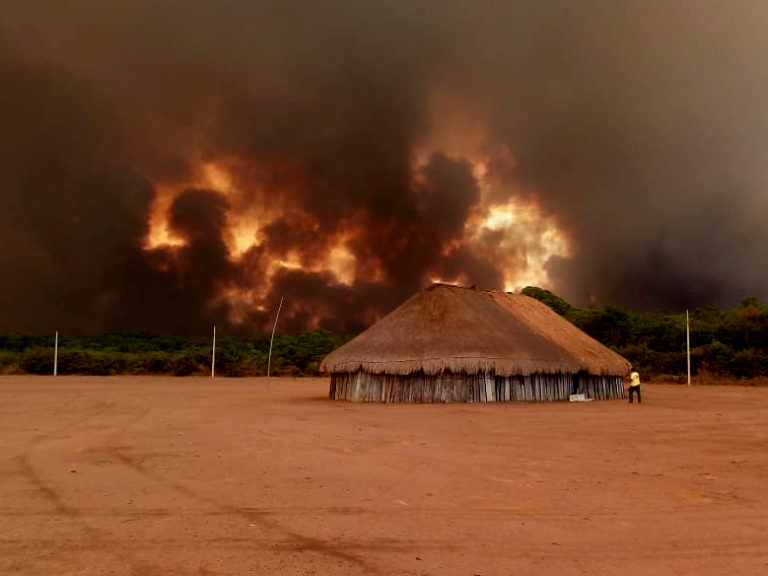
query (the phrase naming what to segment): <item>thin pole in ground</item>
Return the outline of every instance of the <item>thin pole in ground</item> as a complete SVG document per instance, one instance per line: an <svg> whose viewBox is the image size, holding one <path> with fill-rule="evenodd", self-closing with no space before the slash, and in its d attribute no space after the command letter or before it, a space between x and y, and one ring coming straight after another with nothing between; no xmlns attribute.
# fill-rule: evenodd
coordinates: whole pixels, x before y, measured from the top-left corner
<svg viewBox="0 0 768 576"><path fill-rule="evenodd" d="M271 358L271 354L273 345L273 341L276 327L283 301L283 297L282 295L277 312L271 336L268 356L267 377L268 382L270 377Z"/></svg>
<svg viewBox="0 0 768 576"><path fill-rule="evenodd" d="M690 346L690 339L689 318L689 314L687 309L686 311L686 334L687 356L687 385L690 386L691 384L691 369Z"/></svg>
<svg viewBox="0 0 768 576"><path fill-rule="evenodd" d="M216 335L216 328L214 324L213 329L213 335L212 350L211 373L211 378L213 379L215 375L215 357Z"/></svg>
<svg viewBox="0 0 768 576"><path fill-rule="evenodd" d="M57 376L58 353L58 331L56 331L55 334L55 348L54 359L53 376Z"/></svg>

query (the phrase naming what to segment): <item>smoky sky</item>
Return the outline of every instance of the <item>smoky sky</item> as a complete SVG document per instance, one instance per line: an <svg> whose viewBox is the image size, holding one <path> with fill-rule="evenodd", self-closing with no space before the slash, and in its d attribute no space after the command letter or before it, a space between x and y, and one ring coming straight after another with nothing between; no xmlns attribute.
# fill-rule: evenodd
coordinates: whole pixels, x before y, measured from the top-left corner
<svg viewBox="0 0 768 576"><path fill-rule="evenodd" d="M768 270L761 258L767 244L768 170L768 5L760 1L645 1L389 2L95 1L7 1L0 9L0 330L139 330L194 333L219 323L232 332L265 331L281 296L285 296L284 328L293 331L315 326L358 331L427 283L431 274L456 277L490 288L503 288L503 272L489 233L480 252L458 243L481 193L470 159L441 146L439 134L451 131L454 142L479 132L486 150L509 149L514 165L488 165L489 177L500 183L499 204L516 195L536 202L570 239L571 255L548 261L551 288L576 304L615 302L638 309L733 305L746 294L768 297ZM184 183L166 213L168 228L185 244L146 249L150 210L162 184ZM242 213L271 215L258 243L234 260L228 248L228 219ZM353 279L345 284L312 263L322 259L346 231L354 263ZM188 184L205 161L226 165L238 193ZM427 141L431 152L414 168L414 155ZM273 261L300 257L302 266L275 267Z"/></svg>

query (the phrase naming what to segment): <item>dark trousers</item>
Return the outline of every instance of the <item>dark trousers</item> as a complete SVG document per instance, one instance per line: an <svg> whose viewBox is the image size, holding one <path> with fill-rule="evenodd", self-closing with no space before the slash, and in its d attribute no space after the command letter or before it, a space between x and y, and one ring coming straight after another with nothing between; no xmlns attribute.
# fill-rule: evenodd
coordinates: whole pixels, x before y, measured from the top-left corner
<svg viewBox="0 0 768 576"><path fill-rule="evenodd" d="M633 403L633 396L636 392L637 395L638 403L642 403L641 390L640 391L641 386L637 385L639 386L630 386L629 389L629 403Z"/></svg>

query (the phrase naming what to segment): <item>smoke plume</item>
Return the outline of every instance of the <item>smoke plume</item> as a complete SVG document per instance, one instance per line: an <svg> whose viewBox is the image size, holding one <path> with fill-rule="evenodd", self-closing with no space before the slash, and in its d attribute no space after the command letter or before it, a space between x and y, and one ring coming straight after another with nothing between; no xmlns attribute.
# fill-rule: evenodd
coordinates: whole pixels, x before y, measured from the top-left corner
<svg viewBox="0 0 768 576"><path fill-rule="evenodd" d="M767 6L759 2L673 1L656 6L644 1L393 2L346 1L314 2L148 1L11 2L0 5L0 313L0 330L138 330L195 333L217 323L233 334L265 331L281 296L285 297L284 329L360 330L428 282L440 279L508 290L536 282L580 305L613 301L639 309L731 305L747 293L768 297L768 269L760 265L768 230L761 220L768 206L768 171L762 158L768 146Z"/></svg>

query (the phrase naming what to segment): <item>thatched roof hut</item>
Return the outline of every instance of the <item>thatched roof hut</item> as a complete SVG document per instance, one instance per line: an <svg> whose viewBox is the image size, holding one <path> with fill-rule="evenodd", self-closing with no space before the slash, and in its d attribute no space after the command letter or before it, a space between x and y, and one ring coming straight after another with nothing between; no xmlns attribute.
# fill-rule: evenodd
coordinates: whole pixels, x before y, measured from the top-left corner
<svg viewBox="0 0 768 576"><path fill-rule="evenodd" d="M331 398L364 401L399 401L410 402L548 400L567 399L574 390L585 394L587 398L623 398L623 378L629 371L630 363L592 338L537 300L523 295L436 284L417 294L355 338L327 356L320 369L331 374Z"/></svg>

